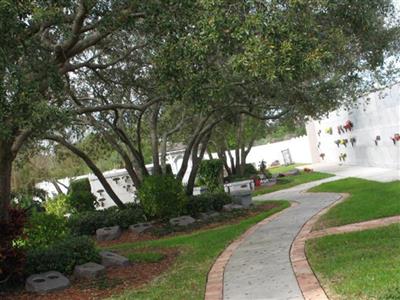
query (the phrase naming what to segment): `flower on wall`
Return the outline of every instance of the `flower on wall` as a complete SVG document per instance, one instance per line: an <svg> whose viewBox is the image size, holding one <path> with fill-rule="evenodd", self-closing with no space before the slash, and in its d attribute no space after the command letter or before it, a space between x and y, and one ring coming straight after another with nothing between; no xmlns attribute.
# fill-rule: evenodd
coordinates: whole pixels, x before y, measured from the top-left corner
<svg viewBox="0 0 400 300"><path fill-rule="evenodd" d="M341 125L337 126L338 135L339 134L346 132L345 131L342 125Z"/></svg>
<svg viewBox="0 0 400 300"><path fill-rule="evenodd" d="M346 160L347 154L345 153L341 153L339 156L339 160L344 162Z"/></svg>
<svg viewBox="0 0 400 300"><path fill-rule="evenodd" d="M322 129L318 130L317 134L318 134L319 137L321 134L321 130Z"/></svg>
<svg viewBox="0 0 400 300"><path fill-rule="evenodd" d="M341 142L341 140L335 140L334 142L337 146L338 148Z"/></svg>
<svg viewBox="0 0 400 300"><path fill-rule="evenodd" d="M351 137L350 140L351 146L353 147L356 142L356 138L355 137Z"/></svg>
<svg viewBox="0 0 400 300"><path fill-rule="evenodd" d="M325 133L332 135L333 132L332 127L327 127L329 128L325 128Z"/></svg>
<svg viewBox="0 0 400 300"><path fill-rule="evenodd" d="M341 139L340 142L340 144L345 145L343 146L347 147L348 141L348 139Z"/></svg>
<svg viewBox="0 0 400 300"><path fill-rule="evenodd" d="M325 157L325 153L321 153L320 156L323 161Z"/></svg>
<svg viewBox="0 0 400 300"><path fill-rule="evenodd" d="M349 120L348 120L343 127L347 133L347 131L351 131L353 127L353 123Z"/></svg>
<svg viewBox="0 0 400 300"><path fill-rule="evenodd" d="M389 137L392 139L394 145L396 145L396 142L400 141L400 134L399 133L395 133L393 137Z"/></svg>

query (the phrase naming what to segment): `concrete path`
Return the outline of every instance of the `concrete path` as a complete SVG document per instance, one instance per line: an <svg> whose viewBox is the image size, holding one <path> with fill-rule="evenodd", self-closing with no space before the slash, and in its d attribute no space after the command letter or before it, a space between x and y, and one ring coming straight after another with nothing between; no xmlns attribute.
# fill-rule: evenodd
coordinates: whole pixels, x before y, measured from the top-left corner
<svg viewBox="0 0 400 300"><path fill-rule="evenodd" d="M310 166L316 171L328 172L337 176L317 181L308 183L284 190L256 197L253 200L290 200L299 203L282 212L279 216L270 222L257 228L254 233L246 238L233 253L225 268L223 288L223 299L228 300L251 300L272 299L276 300L297 299L303 299L303 297L292 269L289 254L292 243L297 234L305 223L316 213L340 199L341 195L332 193L304 193L310 188L324 183L349 177L355 177L386 182L400 179L399 170L363 167L357 166L344 166L336 164L318 164Z"/></svg>
<svg viewBox="0 0 400 300"><path fill-rule="evenodd" d="M254 200L276 200L280 199L296 201L298 204L287 209L278 217L267 224L259 227L254 233L243 241L233 254L225 268L224 277L224 289L223 294L225 300L245 300L274 299L278 300L295 299L303 299L302 295L292 268L289 256L290 247L295 237L305 222L320 210L338 200L342 196L332 193L303 193L307 189L325 182L341 179L342 177L336 176L330 178L308 183L284 190L254 198Z"/></svg>

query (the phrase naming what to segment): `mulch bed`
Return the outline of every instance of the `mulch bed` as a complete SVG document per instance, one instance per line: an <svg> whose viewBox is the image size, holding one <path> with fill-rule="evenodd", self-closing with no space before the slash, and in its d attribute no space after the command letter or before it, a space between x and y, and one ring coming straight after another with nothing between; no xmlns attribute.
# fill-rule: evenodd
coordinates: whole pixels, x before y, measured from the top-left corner
<svg viewBox="0 0 400 300"><path fill-rule="evenodd" d="M44 295L38 295L22 291L5 295L0 294L0 298L6 300L28 300L32 299L39 300L82 300L103 299L111 296L120 294L124 291L130 289L138 288L148 283L165 271L173 264L178 254L177 249L157 249L156 252L164 253L165 258L159 262L155 263L136 263L126 267L115 267L107 268L107 272L104 277L92 281L79 279L70 278L71 282L71 287L65 290L51 293ZM140 249L135 249L134 252L140 252ZM151 249L153 253L156 250Z"/></svg>
<svg viewBox="0 0 400 300"><path fill-rule="evenodd" d="M165 254L165 258L159 262L153 263L136 263L126 267L117 267L107 268L107 272L105 276L96 280L76 280L71 276L71 287L65 290L44 295L38 295L26 292L21 287L19 291L5 294L0 293L0 299L9 300L28 300L32 299L43 300L57 300L61 299L72 300L81 300L101 299L122 293L124 290L138 288L148 283L168 269L172 265L179 253L179 249L167 248L161 248L159 249L151 249L151 252L157 252ZM245 219L258 214L263 211L270 210L278 206L276 203L266 203L245 211L241 211L241 215L234 215L230 218L205 223L193 228L188 228L183 231L177 231L165 235L161 238L191 233L191 232L202 231L226 225L235 224ZM118 244L160 239L161 237L147 233L138 234L126 229L118 240L97 242L98 247L111 247ZM116 251L125 256L128 252L144 252L148 249L129 249L131 250ZM163 224L153 224L159 228Z"/></svg>

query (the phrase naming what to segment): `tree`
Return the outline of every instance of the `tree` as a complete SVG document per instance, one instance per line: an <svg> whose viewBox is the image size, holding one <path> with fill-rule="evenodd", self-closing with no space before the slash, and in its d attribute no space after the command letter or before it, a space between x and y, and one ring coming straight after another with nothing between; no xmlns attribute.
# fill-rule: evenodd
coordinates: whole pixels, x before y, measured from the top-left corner
<svg viewBox="0 0 400 300"><path fill-rule="evenodd" d="M21 148L27 140L40 136L45 132L67 123L71 111L64 111L62 105L66 95L64 76L83 68L108 68L116 63L105 51L108 38L117 33L125 26L143 16L136 2L112 1L81 1L44 2L20 1L16 3L9 1L2 1L0 7L1 28L8 28L0 31L1 48L0 53L0 120L1 126L0 135L0 220L6 219L10 197L12 164Z"/></svg>

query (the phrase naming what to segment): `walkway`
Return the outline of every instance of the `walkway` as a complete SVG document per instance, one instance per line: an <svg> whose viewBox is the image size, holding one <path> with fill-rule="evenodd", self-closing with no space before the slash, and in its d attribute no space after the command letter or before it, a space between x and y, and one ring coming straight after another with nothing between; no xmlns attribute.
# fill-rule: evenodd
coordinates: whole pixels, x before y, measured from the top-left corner
<svg viewBox="0 0 400 300"><path fill-rule="evenodd" d="M225 268L223 296L225 300L244 300L249 299L253 300L270 299L280 300L293 299L303 299L302 295L292 268L289 253L293 240L305 222L322 209L340 199L341 195L332 193L304 193L307 189L325 182L341 179L341 177L338 176L308 183L285 190L257 197L253 200L274 200L282 199L295 201L299 204L287 209L275 219L259 228L250 236L243 241L233 254Z"/></svg>

